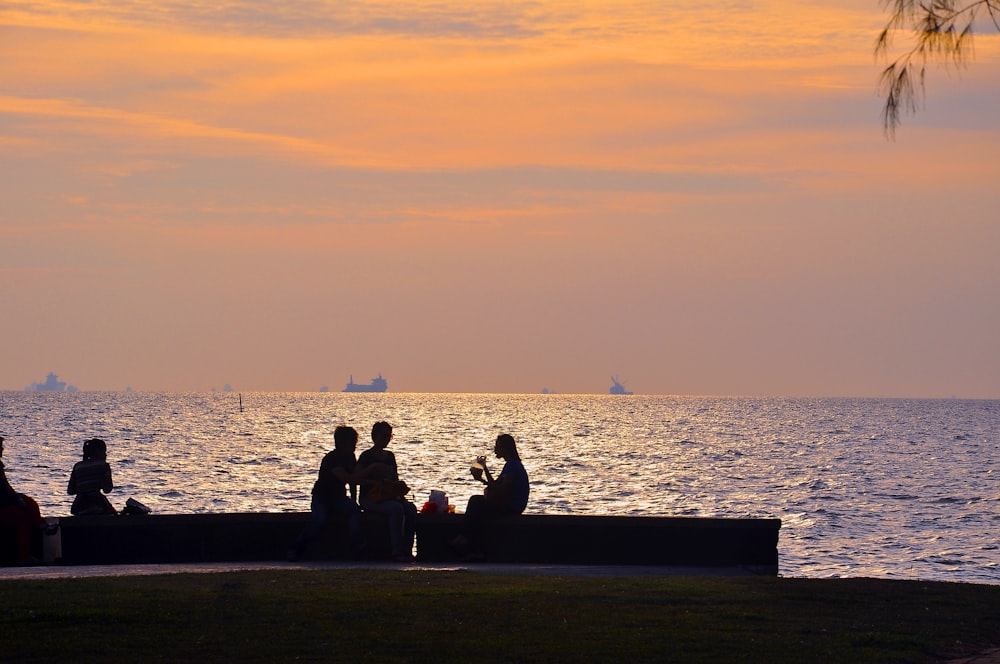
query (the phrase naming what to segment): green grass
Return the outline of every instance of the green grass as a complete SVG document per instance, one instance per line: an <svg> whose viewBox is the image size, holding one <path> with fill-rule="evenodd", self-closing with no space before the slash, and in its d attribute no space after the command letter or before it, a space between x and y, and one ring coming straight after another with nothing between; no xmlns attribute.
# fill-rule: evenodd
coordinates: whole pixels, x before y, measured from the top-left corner
<svg viewBox="0 0 1000 664"><path fill-rule="evenodd" d="M1000 586L863 579L541 577L460 572L373 570L326 570L322 571L266 571L0 582L0 659L7 661L282 661L299 660L403 662L594 662L613 661L644 662L932 662L1000 647Z"/></svg>

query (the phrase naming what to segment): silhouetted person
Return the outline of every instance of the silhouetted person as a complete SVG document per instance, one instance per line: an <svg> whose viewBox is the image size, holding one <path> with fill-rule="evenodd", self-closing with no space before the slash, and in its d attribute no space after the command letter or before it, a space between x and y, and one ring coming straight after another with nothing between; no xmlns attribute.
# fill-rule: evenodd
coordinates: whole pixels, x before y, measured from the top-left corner
<svg viewBox="0 0 1000 664"><path fill-rule="evenodd" d="M499 476L495 480L487 467L485 457L479 457L471 472L476 479L486 485L483 494L470 497L462 523L462 534L450 543L466 559L479 559L483 557L482 540L490 519L521 514L527 506L530 490L528 476L519 456L514 438L508 434L500 434L496 440L494 451L495 457L506 460Z"/></svg>
<svg viewBox="0 0 1000 664"><path fill-rule="evenodd" d="M384 421L373 424L371 435L373 443L372 447L362 453L358 460L359 467L366 469L370 468L374 469L359 485L360 492L359 502L362 509L367 512L376 512L388 515L392 559L400 562L409 562L413 560L412 552L414 539L417 510L413 503L404 498L409 491L405 483L399 481L398 470L394 453L386 449L393 436L391 425Z"/></svg>
<svg viewBox="0 0 1000 664"><path fill-rule="evenodd" d="M37 503L29 496L16 492L10 485L5 473L5 467L2 459L4 438L0 436L0 526L5 526L13 529L15 550L12 559L6 551L0 553L0 563L27 563L33 560L33 545L36 533L43 523Z"/></svg>
<svg viewBox="0 0 1000 664"><path fill-rule="evenodd" d="M111 470L106 460L107 452L106 444L102 439L94 438L83 442L83 460L74 465L68 485L68 494L75 496L70 512L76 516L116 514L116 510L105 495L114 489Z"/></svg>
<svg viewBox="0 0 1000 664"><path fill-rule="evenodd" d="M311 504L312 520L288 551L288 559L297 561L309 546L317 540L333 516L342 515L347 520L348 542L353 557L359 556L363 545L361 527L361 512L356 500L356 486L365 475L358 470L355 454L359 434L353 427L339 426L334 431L334 449L325 455L321 463L317 479L313 487Z"/></svg>

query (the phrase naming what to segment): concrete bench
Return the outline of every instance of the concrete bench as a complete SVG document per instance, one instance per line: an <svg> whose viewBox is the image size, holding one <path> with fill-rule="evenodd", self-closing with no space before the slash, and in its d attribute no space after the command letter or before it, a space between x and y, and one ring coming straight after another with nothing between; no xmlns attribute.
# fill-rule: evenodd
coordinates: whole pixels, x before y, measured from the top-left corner
<svg viewBox="0 0 1000 664"><path fill-rule="evenodd" d="M311 513L208 513L198 514L80 516L60 518L62 564L128 564L284 560L290 546L310 522ZM301 560L344 559L348 557L345 524L334 520L315 544L302 554ZM367 553L372 558L388 558L390 553L387 518L380 514L365 513L362 517L362 526L368 546Z"/></svg>
<svg viewBox="0 0 1000 664"><path fill-rule="evenodd" d="M497 563L673 566L703 568L735 568L761 574L777 575L780 520L676 517L528 515L502 518L491 523L483 546L488 560ZM284 560L289 547L310 521L310 513L214 513L210 514L65 517L59 520L62 564L126 564ZM458 558L448 543L461 532L462 515L427 513L417 515L417 557L422 563L453 562ZM390 552L387 517L376 513L364 513L362 521L370 559L388 559ZM347 559L345 527L332 522L321 539L303 555L302 560Z"/></svg>
<svg viewBox="0 0 1000 664"><path fill-rule="evenodd" d="M46 519L42 525L33 529L31 536L31 543L30 558L35 562L51 562L55 560L54 549L54 543L50 536L57 532L57 519ZM0 566L12 566L22 564L19 557L17 536L18 532L15 526L8 524L0 524Z"/></svg>
<svg viewBox="0 0 1000 664"><path fill-rule="evenodd" d="M541 515L528 514L493 520L483 543L487 561L502 563L601 565L641 565L716 568L737 568L760 574L776 575L778 571L778 536L781 523L779 519L740 519L720 518L563 515ZM448 543L461 532L461 514L420 514L417 527L418 559L427 562L445 562L458 560Z"/></svg>

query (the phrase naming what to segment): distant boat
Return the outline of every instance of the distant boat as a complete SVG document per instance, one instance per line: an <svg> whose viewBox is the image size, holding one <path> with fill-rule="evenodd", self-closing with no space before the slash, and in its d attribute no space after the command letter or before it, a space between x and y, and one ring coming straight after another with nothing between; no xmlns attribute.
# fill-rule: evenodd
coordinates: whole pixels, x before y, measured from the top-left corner
<svg viewBox="0 0 1000 664"><path fill-rule="evenodd" d="M71 385L67 387L66 383L59 380L57 375L53 373L49 373L44 383L35 382L26 388L25 391L40 392L60 392L67 391L74 392L78 389Z"/></svg>
<svg viewBox="0 0 1000 664"><path fill-rule="evenodd" d="M352 374L343 392L370 393L379 393L387 391L387 383L380 373L377 377L372 379L368 385L354 383Z"/></svg>
<svg viewBox="0 0 1000 664"><path fill-rule="evenodd" d="M609 393L613 395L633 395L633 391L627 391L622 383L619 381L617 376L612 376L611 379L613 383L612 387L609 389Z"/></svg>

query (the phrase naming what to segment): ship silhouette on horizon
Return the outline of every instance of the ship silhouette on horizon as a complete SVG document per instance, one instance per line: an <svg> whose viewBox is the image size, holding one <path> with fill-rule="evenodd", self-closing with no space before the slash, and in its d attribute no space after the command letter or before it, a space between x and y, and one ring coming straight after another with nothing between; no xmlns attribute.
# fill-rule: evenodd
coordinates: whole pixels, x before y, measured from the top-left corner
<svg viewBox="0 0 1000 664"><path fill-rule="evenodd" d="M613 383L612 387L609 390L609 394L616 395L633 395L634 393L625 389L624 385L620 382L617 376L612 376L611 379Z"/></svg>
<svg viewBox="0 0 1000 664"><path fill-rule="evenodd" d="M377 377L372 379L369 384L358 384L353 382L353 375L351 375L349 381L342 392L363 393L379 393L387 391L387 382L380 373Z"/></svg>
<svg viewBox="0 0 1000 664"><path fill-rule="evenodd" d="M46 378L45 383L34 382L29 386L25 388L25 391L36 392L74 392L78 391L76 387L58 379L58 377L54 372L50 372Z"/></svg>

